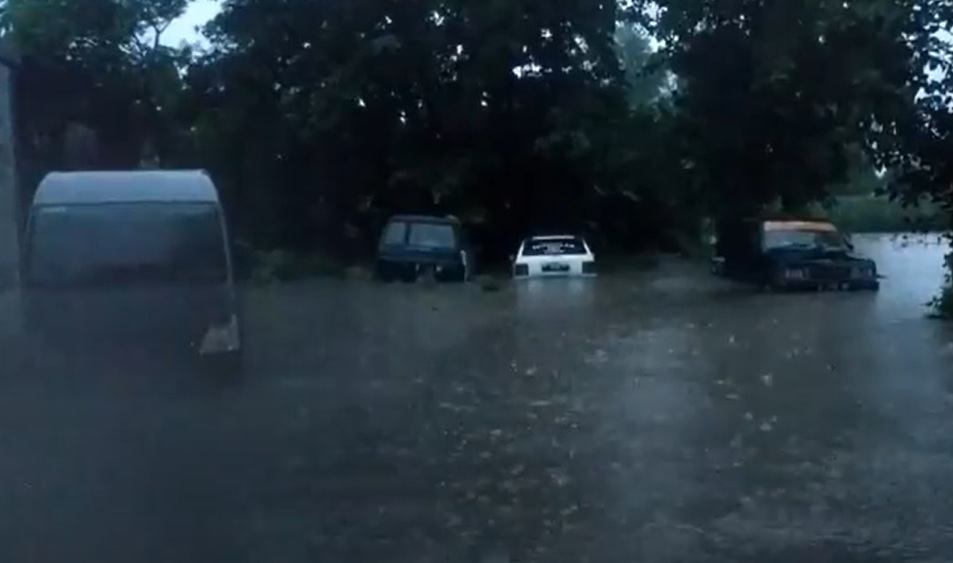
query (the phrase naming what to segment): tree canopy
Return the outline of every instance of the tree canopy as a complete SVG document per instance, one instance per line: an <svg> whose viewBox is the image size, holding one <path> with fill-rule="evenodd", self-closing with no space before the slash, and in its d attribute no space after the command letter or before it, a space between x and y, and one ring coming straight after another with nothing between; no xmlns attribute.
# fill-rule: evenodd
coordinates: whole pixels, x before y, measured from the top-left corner
<svg viewBox="0 0 953 563"><path fill-rule="evenodd" d="M455 214L470 224L482 243L499 254L528 231L552 228L578 230L619 248L658 247L698 228L702 216L750 212L776 202L793 208L824 198L852 178L887 169L891 194L912 200L924 195L952 202L950 46L940 38L953 22L953 6L944 0L805 1L792 4L754 0L595 1L464 0L224 0L220 14L204 29L210 46L202 52L164 46L159 39L168 23L183 13L188 0L8 0L2 7L2 27L25 55L18 93L27 187L52 168L206 167L222 187L241 236L257 245L331 250L352 256L363 252L388 214L405 211Z"/></svg>

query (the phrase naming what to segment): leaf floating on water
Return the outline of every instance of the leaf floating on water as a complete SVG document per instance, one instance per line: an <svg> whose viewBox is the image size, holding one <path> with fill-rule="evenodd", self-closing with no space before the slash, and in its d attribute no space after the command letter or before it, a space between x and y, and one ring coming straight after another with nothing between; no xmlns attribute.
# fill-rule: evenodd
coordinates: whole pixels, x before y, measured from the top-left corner
<svg viewBox="0 0 953 563"><path fill-rule="evenodd" d="M533 366L528 368L525 371L525 375L529 376L533 376L537 373L538 369L537 367Z"/></svg>
<svg viewBox="0 0 953 563"><path fill-rule="evenodd" d="M771 374L766 374L761 377L762 383L767 387L772 387L773 385L774 376Z"/></svg>
<svg viewBox="0 0 953 563"><path fill-rule="evenodd" d="M479 563L510 563L511 561L510 557L506 553L495 552L484 556L479 560Z"/></svg>
<svg viewBox="0 0 953 563"><path fill-rule="evenodd" d="M740 396L736 393L728 393L730 394L726 395L726 399L733 401L739 400Z"/></svg>
<svg viewBox="0 0 953 563"><path fill-rule="evenodd" d="M745 420L752 421L754 418L753 414L750 412L746 412L744 416Z"/></svg>
<svg viewBox="0 0 953 563"><path fill-rule="evenodd" d="M728 339L729 344L733 345L736 343L736 339L734 335L730 335Z"/></svg>
<svg viewBox="0 0 953 563"><path fill-rule="evenodd" d="M574 504L567 507L560 511L560 515L564 518L567 518L579 511L579 506Z"/></svg>
<svg viewBox="0 0 953 563"><path fill-rule="evenodd" d="M571 479L567 471L561 468L556 469L550 469L549 474L554 483L559 487L564 487L571 483Z"/></svg>
<svg viewBox="0 0 953 563"><path fill-rule="evenodd" d="M769 432L773 430L773 425L771 422L765 421L759 427L762 432Z"/></svg>
<svg viewBox="0 0 953 563"><path fill-rule="evenodd" d="M590 357L589 359L591 362L602 363L606 362L608 358L608 354L605 350L601 349L597 349Z"/></svg>
<svg viewBox="0 0 953 563"><path fill-rule="evenodd" d="M462 412L468 409L464 406L451 403L447 402L438 402L438 408L444 410L457 413L458 412Z"/></svg>

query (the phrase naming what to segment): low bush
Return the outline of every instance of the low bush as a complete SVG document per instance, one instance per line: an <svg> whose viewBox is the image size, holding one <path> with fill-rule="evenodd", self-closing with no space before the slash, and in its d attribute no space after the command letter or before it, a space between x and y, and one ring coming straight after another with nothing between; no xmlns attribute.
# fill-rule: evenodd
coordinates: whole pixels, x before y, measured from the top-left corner
<svg viewBox="0 0 953 563"><path fill-rule="evenodd" d="M936 296L930 304L936 317L949 320L953 318L953 252L946 254L945 261L946 274L943 287L939 295ZM953 235L947 235L948 241L953 242Z"/></svg>
<svg viewBox="0 0 953 563"><path fill-rule="evenodd" d="M818 206L817 212L832 221L845 231L860 233L876 232L885 233L914 232L932 232L945 231L948 227L948 222L940 207L929 202L923 202L915 206L906 207L900 203L883 196L862 195L858 196L838 196L827 206Z"/></svg>
<svg viewBox="0 0 953 563"><path fill-rule="evenodd" d="M348 269L340 262L319 254L297 253L281 249L272 250L246 250L244 257L240 262L240 277L258 285L322 277L343 277Z"/></svg>

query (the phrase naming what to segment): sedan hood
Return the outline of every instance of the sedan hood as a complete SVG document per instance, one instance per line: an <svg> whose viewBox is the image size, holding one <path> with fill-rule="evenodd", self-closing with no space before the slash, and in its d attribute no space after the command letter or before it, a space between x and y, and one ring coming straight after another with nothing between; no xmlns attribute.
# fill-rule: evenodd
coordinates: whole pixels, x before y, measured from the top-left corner
<svg viewBox="0 0 953 563"><path fill-rule="evenodd" d="M767 252L767 256L776 263L787 266L810 265L866 265L873 264L871 260L865 258L843 250L803 249L772 249Z"/></svg>

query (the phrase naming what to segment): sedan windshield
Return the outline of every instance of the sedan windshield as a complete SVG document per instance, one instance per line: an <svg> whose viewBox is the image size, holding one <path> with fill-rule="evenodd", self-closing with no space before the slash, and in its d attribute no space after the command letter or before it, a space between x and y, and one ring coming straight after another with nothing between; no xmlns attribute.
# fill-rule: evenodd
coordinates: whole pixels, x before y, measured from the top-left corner
<svg viewBox="0 0 953 563"><path fill-rule="evenodd" d="M845 237L840 233L835 231L793 230L774 230L765 232L764 244L766 249L793 248L800 248L830 250L842 250L847 248Z"/></svg>

